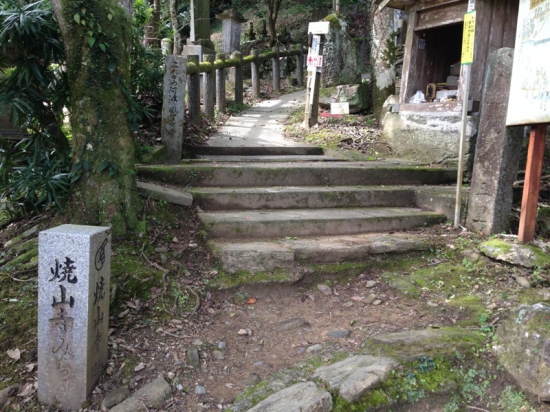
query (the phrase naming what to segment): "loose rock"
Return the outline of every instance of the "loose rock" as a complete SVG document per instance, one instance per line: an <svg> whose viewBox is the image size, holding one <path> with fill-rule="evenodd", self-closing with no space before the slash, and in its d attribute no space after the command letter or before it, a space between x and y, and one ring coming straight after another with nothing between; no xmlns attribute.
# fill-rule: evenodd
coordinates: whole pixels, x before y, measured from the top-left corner
<svg viewBox="0 0 550 412"><path fill-rule="evenodd" d="M118 404L124 401L130 394L129 388L125 385L114 390L107 394L103 400L101 405L102 409L109 409Z"/></svg>
<svg viewBox="0 0 550 412"><path fill-rule="evenodd" d="M333 404L331 395L327 392L319 388L312 382L302 382L275 393L249 410L248 412L299 412L303 411L314 412L331 412Z"/></svg>
<svg viewBox="0 0 550 412"><path fill-rule="evenodd" d="M193 366L194 367L199 367L200 365L200 361L198 348L195 346L190 346L187 350L186 354L189 365Z"/></svg>
<svg viewBox="0 0 550 412"><path fill-rule="evenodd" d="M321 350L322 349L322 345L320 344L316 344L311 346L306 349L306 352L311 353L315 353Z"/></svg>
<svg viewBox="0 0 550 412"><path fill-rule="evenodd" d="M377 284L377 282L375 281L370 280L369 282L368 280L365 287L367 288L371 288L376 286Z"/></svg>
<svg viewBox="0 0 550 412"><path fill-rule="evenodd" d="M372 387L386 380L391 370L398 366L400 363L393 359L385 357L376 357L365 355L363 356L354 356L331 365L321 367L316 370L312 377L321 379L332 390L338 390L341 396L348 402L352 402L358 399Z"/></svg>
<svg viewBox="0 0 550 412"><path fill-rule="evenodd" d="M525 288L529 288L531 287L530 283L527 278L517 275L512 275L516 282L521 286Z"/></svg>
<svg viewBox="0 0 550 412"><path fill-rule="evenodd" d="M277 324L277 330L280 331L286 331L299 328L308 325L308 322L301 318L292 318L282 321Z"/></svg>
<svg viewBox="0 0 550 412"><path fill-rule="evenodd" d="M371 294L367 296L363 302L368 305L369 304L373 303L377 298L377 296L373 294Z"/></svg>
<svg viewBox="0 0 550 412"><path fill-rule="evenodd" d="M332 291L330 287L326 285L322 284L318 285L317 286L318 290L319 290L326 295L331 295L332 293Z"/></svg>
<svg viewBox="0 0 550 412"><path fill-rule="evenodd" d="M206 388L204 386L198 385L195 388L195 394L199 395L203 395L206 394Z"/></svg>
<svg viewBox="0 0 550 412"><path fill-rule="evenodd" d="M215 350L214 350L212 354L216 360L222 360L224 359L224 355L221 351Z"/></svg>
<svg viewBox="0 0 550 412"><path fill-rule="evenodd" d="M157 379L135 392L132 396L110 410L112 412L145 412L152 408L156 408L162 404L171 394L171 387L162 377L158 377Z"/></svg>
<svg viewBox="0 0 550 412"><path fill-rule="evenodd" d="M344 329L340 329L342 330L336 330L330 331L326 334L330 337L335 338L344 338L349 336L351 332L349 331L351 330Z"/></svg>

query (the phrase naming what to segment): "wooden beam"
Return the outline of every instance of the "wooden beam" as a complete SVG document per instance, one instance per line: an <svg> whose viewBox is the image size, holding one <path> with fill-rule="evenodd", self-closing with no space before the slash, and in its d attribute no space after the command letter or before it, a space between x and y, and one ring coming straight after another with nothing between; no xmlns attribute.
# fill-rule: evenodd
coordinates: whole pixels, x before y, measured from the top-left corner
<svg viewBox="0 0 550 412"><path fill-rule="evenodd" d="M531 242L534 238L540 187L540 183L546 138L547 124L538 124L531 127L525 178L518 235L520 241L525 244Z"/></svg>

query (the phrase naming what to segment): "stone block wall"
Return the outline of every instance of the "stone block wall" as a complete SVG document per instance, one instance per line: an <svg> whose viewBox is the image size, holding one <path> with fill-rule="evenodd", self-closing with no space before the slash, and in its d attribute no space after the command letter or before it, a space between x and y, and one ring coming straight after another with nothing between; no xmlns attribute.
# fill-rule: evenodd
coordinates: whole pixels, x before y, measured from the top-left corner
<svg viewBox="0 0 550 412"><path fill-rule="evenodd" d="M420 113L404 112L402 113L387 113L384 118L383 138L391 147L395 155L416 160L427 163L448 164L457 164L459 153L459 145L461 129L461 114L441 113ZM471 171L479 121L479 114L468 116L467 134L465 141L466 148L465 165L465 171Z"/></svg>

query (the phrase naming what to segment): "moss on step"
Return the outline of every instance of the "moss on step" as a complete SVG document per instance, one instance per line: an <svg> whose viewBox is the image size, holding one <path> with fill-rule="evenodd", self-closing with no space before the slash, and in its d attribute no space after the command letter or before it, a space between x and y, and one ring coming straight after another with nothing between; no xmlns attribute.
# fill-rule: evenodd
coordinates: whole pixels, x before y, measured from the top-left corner
<svg viewBox="0 0 550 412"><path fill-rule="evenodd" d="M406 363L395 369L391 372L389 378L379 386L368 392L358 401L351 403L346 401L336 393L333 393L334 404L332 412L369 411L380 409L399 403L413 403L428 395L445 393L449 393L457 388L458 376L451 362L445 357L434 358L426 357L417 361Z"/></svg>
<svg viewBox="0 0 550 412"><path fill-rule="evenodd" d="M429 329L425 331L412 332L403 332L395 334L390 333L381 335L368 340L364 343L362 353L375 356L385 356L407 362L415 361L422 358L427 357L454 356L458 353L462 359L472 359L472 349L482 347L486 338L484 334L475 331L454 327L446 327L438 329ZM410 333L412 335L416 333L426 333L415 339L405 336Z"/></svg>

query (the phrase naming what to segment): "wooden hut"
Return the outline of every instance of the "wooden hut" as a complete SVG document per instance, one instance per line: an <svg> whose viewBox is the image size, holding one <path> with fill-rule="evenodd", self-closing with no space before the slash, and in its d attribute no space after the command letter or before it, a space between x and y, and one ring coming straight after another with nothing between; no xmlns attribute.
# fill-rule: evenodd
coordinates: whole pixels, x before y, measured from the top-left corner
<svg viewBox="0 0 550 412"><path fill-rule="evenodd" d="M374 7L382 8L387 7L403 10L408 17L404 57L398 106L394 106L394 112L385 116L384 136L398 153L411 154L421 160L440 162L452 159L458 152L458 137L463 97L460 92L462 68L460 64L464 16L468 8L468 0L373 0ZM519 0L475 0L476 20L475 47L474 61L471 68L470 99L471 115L469 119L468 134L471 150L473 150L477 128L479 104L482 100L482 94L488 57L493 51L503 47L514 47L518 12ZM423 103L408 103L417 90L426 93L429 84L435 85L436 93L434 101Z"/></svg>

